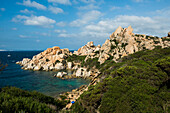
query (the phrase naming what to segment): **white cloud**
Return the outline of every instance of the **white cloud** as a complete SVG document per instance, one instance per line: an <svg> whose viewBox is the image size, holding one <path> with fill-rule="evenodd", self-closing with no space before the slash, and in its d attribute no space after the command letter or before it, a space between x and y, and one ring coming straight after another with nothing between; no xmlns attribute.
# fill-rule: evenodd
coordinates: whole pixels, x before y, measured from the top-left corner
<svg viewBox="0 0 170 113"><path fill-rule="evenodd" d="M55 30L54 31L54 32L59 33L66 33L66 30L61 30L57 29Z"/></svg>
<svg viewBox="0 0 170 113"><path fill-rule="evenodd" d="M64 12L61 8L50 6L49 9L51 12L55 14L62 13Z"/></svg>
<svg viewBox="0 0 170 113"><path fill-rule="evenodd" d="M31 2L31 0L23 0L23 3L18 3L17 1L17 4L26 6L30 7L34 7L40 10L46 10L47 8L47 7L34 1Z"/></svg>
<svg viewBox="0 0 170 113"><path fill-rule="evenodd" d="M87 24L92 21L97 20L100 16L101 18L102 13L101 12L96 10L91 10L93 11L90 11L84 14L80 14L81 18L80 16L80 19L75 20L70 23L70 25L75 27L79 27L83 25Z"/></svg>
<svg viewBox="0 0 170 113"><path fill-rule="evenodd" d="M162 16L167 17L169 18L170 12L170 7L166 7L168 8L162 8L164 9L157 10L154 12L152 12L153 14L157 16L161 16L162 18Z"/></svg>
<svg viewBox="0 0 170 113"><path fill-rule="evenodd" d="M12 30L16 31L18 29L16 28L12 28Z"/></svg>
<svg viewBox="0 0 170 113"><path fill-rule="evenodd" d="M5 11L7 9L3 8L0 8L1 11Z"/></svg>
<svg viewBox="0 0 170 113"><path fill-rule="evenodd" d="M21 13L29 14L33 14L34 12L35 11L30 11L27 9L23 9L25 10L20 10Z"/></svg>
<svg viewBox="0 0 170 113"><path fill-rule="evenodd" d="M31 25L35 26L48 27L53 27L52 23L53 24L57 22L56 21L52 19L48 18L44 16L32 16L30 17L26 16L18 15L11 20L14 22L21 22L25 24L23 25Z"/></svg>
<svg viewBox="0 0 170 113"><path fill-rule="evenodd" d="M132 0L135 2L143 2L143 0Z"/></svg>
<svg viewBox="0 0 170 113"><path fill-rule="evenodd" d="M55 26L64 27L66 26L66 23L62 21L55 24L57 25Z"/></svg>
<svg viewBox="0 0 170 113"><path fill-rule="evenodd" d="M106 34L106 33L111 34L118 26L127 27L131 24L134 29L135 34L136 33L140 33L153 35L166 36L167 33L170 27L170 24L166 24L169 23L170 23L170 19L168 18L159 17L155 17L151 18L152 17L135 16L124 15L120 15L112 19L108 19L100 21L96 24L88 25L85 27L83 31L98 32Z"/></svg>
<svg viewBox="0 0 170 113"><path fill-rule="evenodd" d="M22 15L18 15L13 18L12 19L13 22L22 22L24 20L29 19L29 17Z"/></svg>
<svg viewBox="0 0 170 113"><path fill-rule="evenodd" d="M49 33L42 33L39 35L46 36L51 36L51 34Z"/></svg>
<svg viewBox="0 0 170 113"><path fill-rule="evenodd" d="M88 4L90 5L82 6L78 7L79 10L86 10L99 9L99 7L94 5L95 4Z"/></svg>
<svg viewBox="0 0 170 113"><path fill-rule="evenodd" d="M76 4L80 3L76 0L73 0L71 1L75 4Z"/></svg>
<svg viewBox="0 0 170 113"><path fill-rule="evenodd" d="M49 32L33 32L37 35L39 35L36 37L42 36L46 37L46 36L50 37L51 35L51 33Z"/></svg>
<svg viewBox="0 0 170 113"><path fill-rule="evenodd" d="M39 41L41 40L36 40L37 43L41 42Z"/></svg>
<svg viewBox="0 0 170 113"><path fill-rule="evenodd" d="M125 8L126 9L130 10L132 8L128 5L126 5Z"/></svg>
<svg viewBox="0 0 170 113"><path fill-rule="evenodd" d="M93 0L80 0L81 2L86 3L95 3L97 1Z"/></svg>
<svg viewBox="0 0 170 113"><path fill-rule="evenodd" d="M135 16L123 15L119 15L114 18L110 19L106 19L102 20L95 24L95 23L80 27L80 32L76 33L61 33L57 36L60 37L73 37L81 40L82 39L87 41L92 40L92 41L96 41L97 43L103 40L103 41L111 35L111 33L115 31L115 30L118 26L122 26L124 28L128 27L130 24L134 30L134 33L146 34L150 35L163 36L167 36L168 31L169 33L170 24L166 24L169 23L170 23L170 19L169 18L161 17L153 17Z"/></svg>
<svg viewBox="0 0 170 113"><path fill-rule="evenodd" d="M112 5L111 10L115 10L120 9L122 8L117 6L113 6Z"/></svg>
<svg viewBox="0 0 170 113"><path fill-rule="evenodd" d="M123 7L113 6L109 9L112 10L117 10L122 9L120 10L125 9L130 10L132 8L128 5L127 5Z"/></svg>
<svg viewBox="0 0 170 113"><path fill-rule="evenodd" d="M71 33L73 34L65 33L61 33L57 36L59 37L66 38L71 38L69 37L73 38L71 37L77 37L78 35L79 34L75 34Z"/></svg>
<svg viewBox="0 0 170 113"><path fill-rule="evenodd" d="M48 0L48 2L56 3L66 5L71 5L71 4L70 0Z"/></svg>
<svg viewBox="0 0 170 113"><path fill-rule="evenodd" d="M19 35L20 38L28 38L28 36L23 35Z"/></svg>

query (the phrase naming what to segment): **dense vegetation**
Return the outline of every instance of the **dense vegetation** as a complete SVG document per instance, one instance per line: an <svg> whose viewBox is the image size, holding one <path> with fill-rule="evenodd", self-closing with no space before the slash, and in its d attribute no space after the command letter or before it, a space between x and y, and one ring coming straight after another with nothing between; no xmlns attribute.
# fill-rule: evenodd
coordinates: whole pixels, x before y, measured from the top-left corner
<svg viewBox="0 0 170 113"><path fill-rule="evenodd" d="M51 97L47 96L44 95L38 92L34 91L31 92L22 90L18 88L12 87L5 87L1 89L0 90L0 113L15 113L13 112L20 113L18 112L27 113L51 113L56 112L64 107L66 107L65 106L67 102L65 101L63 101L57 100Z"/></svg>
<svg viewBox="0 0 170 113"><path fill-rule="evenodd" d="M111 112L120 113L132 113L130 112L136 113L143 112L162 113L166 113L170 112L170 54L170 48L161 49L157 48L158 49L141 51L118 60L120 61L117 63L111 60L106 61L103 65L99 68L102 73L100 76L100 82L94 86L90 86L88 90L83 93L77 102L73 105L71 110L72 112L81 113L85 112L86 113L90 112L91 113L99 111L102 113L113 113Z"/></svg>

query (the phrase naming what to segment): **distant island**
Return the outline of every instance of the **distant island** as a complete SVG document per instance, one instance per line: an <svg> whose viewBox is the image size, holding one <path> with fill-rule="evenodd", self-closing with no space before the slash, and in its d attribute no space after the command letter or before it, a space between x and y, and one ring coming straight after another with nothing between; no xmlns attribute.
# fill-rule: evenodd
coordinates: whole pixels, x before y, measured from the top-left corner
<svg viewBox="0 0 170 113"><path fill-rule="evenodd" d="M59 112L92 113L98 112L103 113L114 112L118 113L127 112L125 113L134 112L170 112L170 95L169 91L170 69L170 33L169 31L168 36L160 38L156 36L150 36L142 34L134 34L131 25L127 28L123 28L120 26L110 35L110 39L106 39L105 43L101 46L99 45L95 46L92 40L85 45L72 53L67 49L62 49L56 46L48 49L36 55L31 59L25 58L21 61L16 62L16 64L20 64L24 70L45 71L58 71L58 73L53 76L63 79L82 78L91 80L90 85L84 85L77 89L75 89L70 92L66 92L62 94L56 99L54 99L38 93L23 91L19 89L11 87L4 88L0 90L0 111L4 112L5 107L18 112ZM21 106L19 105L29 98L31 98L31 105L36 107ZM17 100L13 101L13 108L8 106L9 102L8 99L11 101L13 97ZM67 70L72 71L71 75L67 74ZM38 107L40 111L35 111ZM41 109L37 104L40 103ZM33 103L36 99L36 104ZM21 101L18 100L22 97ZM7 100L3 100L4 97ZM42 110L44 105L44 111ZM8 104L5 104L6 101Z"/></svg>

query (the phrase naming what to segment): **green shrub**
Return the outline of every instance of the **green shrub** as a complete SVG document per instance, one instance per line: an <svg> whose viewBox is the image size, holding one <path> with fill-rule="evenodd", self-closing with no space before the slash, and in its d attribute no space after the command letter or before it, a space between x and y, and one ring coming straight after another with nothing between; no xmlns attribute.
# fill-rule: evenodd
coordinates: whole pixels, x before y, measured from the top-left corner
<svg viewBox="0 0 170 113"><path fill-rule="evenodd" d="M85 60L86 56L80 56L73 54L73 55L68 57L66 60L68 62L73 62L73 61L78 63L79 61L79 63Z"/></svg>
<svg viewBox="0 0 170 113"><path fill-rule="evenodd" d="M127 56L122 59L117 63L111 62L113 60L109 60L102 64L99 69L101 73L100 76L101 78L99 83L94 86L90 86L88 90L82 94L77 102L73 106L72 110L76 112L88 112L92 113L98 110L102 113L123 113L121 112L127 113L132 112L137 113L141 112L162 113L170 111L169 103L170 97L169 88L170 74L169 76L170 70L170 48L160 49L162 48L158 48L153 50L146 50L135 53Z"/></svg>
<svg viewBox="0 0 170 113"><path fill-rule="evenodd" d="M66 104L66 102L64 101L55 100L54 98L47 96L44 95L40 93L35 91L31 92L22 90L18 88L12 87L5 87L0 90L0 110L3 112L11 113L18 112L36 112L41 113L41 112L45 113L49 113L57 111L63 108ZM55 107L58 109L54 109L56 110L50 108L49 105L57 106Z"/></svg>

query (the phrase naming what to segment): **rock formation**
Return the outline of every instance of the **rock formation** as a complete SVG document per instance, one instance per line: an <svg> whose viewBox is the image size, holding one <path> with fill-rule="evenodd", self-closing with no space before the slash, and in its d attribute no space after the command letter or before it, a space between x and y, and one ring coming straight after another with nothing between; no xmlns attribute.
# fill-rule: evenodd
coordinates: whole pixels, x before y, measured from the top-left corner
<svg viewBox="0 0 170 113"><path fill-rule="evenodd" d="M49 48L46 50L36 55L31 59L25 58L21 61L20 61L16 63L21 65L23 69L28 70L33 70L37 71L42 70L48 71L53 70L61 70L65 69L74 70L73 75L77 77L81 77L85 78L95 74L90 71L89 69L87 72L87 68L83 66L81 68L81 62L77 63L73 61L69 62L67 62L66 58L73 55L73 54L78 56L86 56L85 60L83 61L86 62L88 58L89 59L98 58L98 63L99 61L101 65L103 63L108 59L112 59L115 61L119 60L118 59L138 51L144 50L146 49L151 50L158 46L163 48L168 47L170 46L170 32L169 32L167 37L160 38L158 37L142 35L143 34L135 34L133 33L133 29L130 25L128 28L123 28L120 26L110 35L110 39L107 39L103 45L102 44L102 48L100 45L96 46L94 45L92 41L83 46L76 51L72 54L68 49L61 49L58 47Z"/></svg>
<svg viewBox="0 0 170 113"><path fill-rule="evenodd" d="M101 64L105 62L108 58L111 58L115 61L117 61L117 59L121 58L128 55L128 54L132 54L135 52L147 49L151 50L158 46L163 47L161 48L169 47L170 45L170 38L168 37L158 38L160 37L149 36L137 34L134 34L133 31L132 27L130 26L127 28L123 28L120 26L110 35L110 39L107 39L103 45L102 45L99 58L98 60L100 63ZM169 37L169 34L168 35Z"/></svg>
<svg viewBox="0 0 170 113"><path fill-rule="evenodd" d="M100 50L100 45L96 46L92 43L94 42L92 41L90 42L89 42L84 46L82 46L82 47L77 50L79 51L73 51L75 52L72 54L78 55L82 55L80 56L87 55L92 55L92 57L95 53L95 52Z"/></svg>
<svg viewBox="0 0 170 113"><path fill-rule="evenodd" d="M52 70L61 70L66 68L67 66L67 65L63 63L64 59L68 57L69 55L73 55L72 54L68 49L59 49L61 48L54 46L56 47L50 48L49 48L46 50L42 52L37 55L33 56L32 60L27 58L25 58L21 61L17 62L16 63L21 65L23 69L28 70L34 70L36 71L43 70L47 71ZM69 66L68 68L70 68L70 63Z"/></svg>

